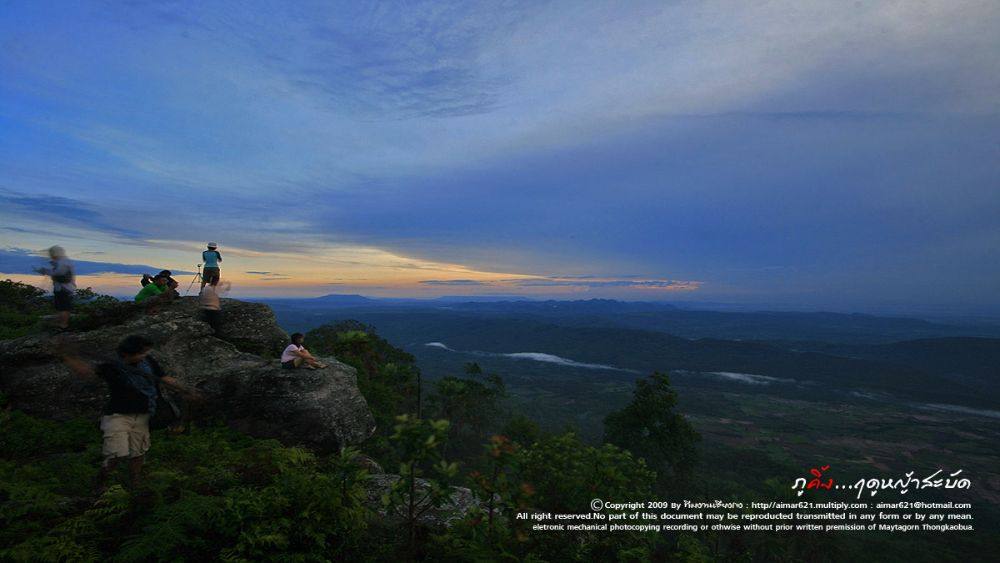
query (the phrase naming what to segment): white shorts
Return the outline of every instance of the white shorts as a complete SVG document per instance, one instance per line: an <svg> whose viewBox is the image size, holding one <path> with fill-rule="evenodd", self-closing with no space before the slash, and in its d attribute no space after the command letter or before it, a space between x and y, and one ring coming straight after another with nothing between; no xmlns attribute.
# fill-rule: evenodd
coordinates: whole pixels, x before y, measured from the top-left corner
<svg viewBox="0 0 1000 563"><path fill-rule="evenodd" d="M122 457L136 458L144 455L150 447L149 420L149 414L112 414L102 416L100 425L103 435L103 444L102 451L105 466L111 459Z"/></svg>

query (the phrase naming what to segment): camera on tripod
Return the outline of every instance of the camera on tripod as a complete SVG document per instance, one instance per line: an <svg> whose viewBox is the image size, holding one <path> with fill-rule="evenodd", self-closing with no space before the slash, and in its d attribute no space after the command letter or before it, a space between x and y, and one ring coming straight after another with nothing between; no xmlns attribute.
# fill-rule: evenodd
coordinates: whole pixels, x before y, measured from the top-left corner
<svg viewBox="0 0 1000 563"><path fill-rule="evenodd" d="M201 283L203 279L202 274L202 262L197 265L197 271L185 292L186 297L195 283Z"/></svg>

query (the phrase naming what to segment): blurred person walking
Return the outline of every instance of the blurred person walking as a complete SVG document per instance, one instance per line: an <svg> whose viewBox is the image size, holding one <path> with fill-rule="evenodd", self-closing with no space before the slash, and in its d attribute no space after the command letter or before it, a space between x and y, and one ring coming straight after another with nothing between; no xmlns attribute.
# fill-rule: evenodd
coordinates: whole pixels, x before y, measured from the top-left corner
<svg viewBox="0 0 1000 563"><path fill-rule="evenodd" d="M100 426L103 436L102 454L103 460L98 478L98 488L103 490L109 476L123 459L128 459L130 482L133 488L138 487L145 454L150 446L150 419L155 416L158 410L173 408L171 403L162 396L161 385L184 395L187 399L196 401L202 398L198 392L189 389L174 378L167 375L153 357L149 355L154 343L141 335L130 335L121 340L117 347L117 358L94 367L78 357L65 352L61 355L64 362L74 375L87 379L98 377L106 381L109 392L109 399L104 408Z"/></svg>
<svg viewBox="0 0 1000 563"><path fill-rule="evenodd" d="M48 254L50 258L50 268L37 268L36 272L50 277L52 282L54 307L57 312L57 322L60 330L67 330L69 323L70 315L76 290L74 264L67 258L65 250L60 246L56 245L48 248Z"/></svg>
<svg viewBox="0 0 1000 563"><path fill-rule="evenodd" d="M229 290L230 286L229 282L220 284L217 277L208 281L208 285L203 288L199 297L200 306L203 312L206 321L217 335L221 331L222 315L220 293L225 293Z"/></svg>

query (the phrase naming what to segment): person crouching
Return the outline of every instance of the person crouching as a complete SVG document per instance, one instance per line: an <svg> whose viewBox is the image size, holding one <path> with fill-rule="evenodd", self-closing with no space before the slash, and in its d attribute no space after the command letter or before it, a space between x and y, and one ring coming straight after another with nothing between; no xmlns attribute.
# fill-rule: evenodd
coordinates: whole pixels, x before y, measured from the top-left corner
<svg viewBox="0 0 1000 563"><path fill-rule="evenodd" d="M168 276L158 275L152 278L152 282L144 286L137 294L135 298L135 303L140 305L146 309L148 313L155 313L159 305L171 301L174 297L174 291L168 286L169 280Z"/></svg>

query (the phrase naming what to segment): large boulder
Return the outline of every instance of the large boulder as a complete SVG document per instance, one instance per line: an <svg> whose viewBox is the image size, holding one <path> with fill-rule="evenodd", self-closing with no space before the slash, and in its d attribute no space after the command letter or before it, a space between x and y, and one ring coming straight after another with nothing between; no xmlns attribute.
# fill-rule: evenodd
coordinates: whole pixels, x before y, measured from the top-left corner
<svg viewBox="0 0 1000 563"><path fill-rule="evenodd" d="M125 335L140 334L155 342L153 354L167 372L187 386L199 390L206 400L193 411L201 416L217 417L255 436L277 438L288 444L300 444L327 451L362 442L374 432L374 420L358 388L355 369L331 358L323 358L328 368L315 370L283 370L276 357L289 340L266 305L224 299L224 327L218 336L202 319L195 298L183 298L160 308L154 315L136 309L108 325L81 332L69 332L57 336L36 335L0 342L0 392L4 393L13 407L34 415L57 419L98 415L107 395L104 381L74 377L59 358L68 352L93 363L113 358L116 345Z"/></svg>
<svg viewBox="0 0 1000 563"><path fill-rule="evenodd" d="M289 335L278 326L273 312L267 305L231 299L222 299L223 322L218 337L232 344L239 350L269 358L277 358L289 342ZM173 311L177 314L200 318L201 314L197 300L193 298L181 298L172 305Z"/></svg>

